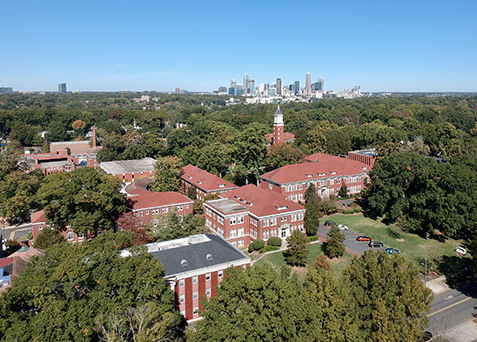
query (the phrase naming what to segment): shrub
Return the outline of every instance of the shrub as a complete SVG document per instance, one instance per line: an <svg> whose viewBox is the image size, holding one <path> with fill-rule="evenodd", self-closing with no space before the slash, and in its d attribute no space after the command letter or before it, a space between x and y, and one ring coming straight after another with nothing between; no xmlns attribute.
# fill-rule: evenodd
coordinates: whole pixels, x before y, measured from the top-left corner
<svg viewBox="0 0 477 342"><path fill-rule="evenodd" d="M354 213L354 209L347 209L342 211L344 212L342 213L347 214L353 214Z"/></svg>
<svg viewBox="0 0 477 342"><path fill-rule="evenodd" d="M354 208L354 212L358 213L362 211L362 208L359 206L358 206Z"/></svg>
<svg viewBox="0 0 477 342"><path fill-rule="evenodd" d="M263 248L265 245L264 241L262 240L264 239L257 239L253 241L254 248L255 250L259 250Z"/></svg>
<svg viewBox="0 0 477 342"><path fill-rule="evenodd" d="M279 247L270 245L265 246L264 248L260 249L260 253L264 253L270 251L279 250Z"/></svg>
<svg viewBox="0 0 477 342"><path fill-rule="evenodd" d="M248 252L251 253L254 251L255 251L254 242L253 242L249 244L248 248Z"/></svg>
<svg viewBox="0 0 477 342"><path fill-rule="evenodd" d="M270 237L267 242L269 244L267 245L275 246L279 246L277 247L281 246L282 242L281 238L277 237Z"/></svg>
<svg viewBox="0 0 477 342"><path fill-rule="evenodd" d="M319 240L319 236L317 235L313 235L315 236L310 236L308 237L308 241L311 242Z"/></svg>

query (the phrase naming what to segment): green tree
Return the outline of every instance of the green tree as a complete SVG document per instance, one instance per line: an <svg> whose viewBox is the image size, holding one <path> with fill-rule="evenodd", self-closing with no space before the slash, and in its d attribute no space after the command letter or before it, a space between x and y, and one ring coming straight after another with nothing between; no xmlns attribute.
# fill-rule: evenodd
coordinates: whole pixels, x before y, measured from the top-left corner
<svg viewBox="0 0 477 342"><path fill-rule="evenodd" d="M339 191L338 195L341 197L347 197L348 193L347 186L345 183L343 183Z"/></svg>
<svg viewBox="0 0 477 342"><path fill-rule="evenodd" d="M340 279L341 287L350 297L348 310L352 317L353 321L359 325L358 336L355 340L372 341L416 341L422 334L422 328L427 326L427 319L426 315L430 310L430 304L433 298L432 291L425 287L419 276L418 270L412 263L405 260L404 256L395 254L391 255L384 252L366 251L362 257L355 257L349 267L343 271L343 275Z"/></svg>
<svg viewBox="0 0 477 342"><path fill-rule="evenodd" d="M319 211L320 205L321 200L314 189L314 185L311 183L305 193L305 197L306 201L305 205L306 211L304 219L305 228L308 236L316 235L319 224L319 220L321 216Z"/></svg>
<svg viewBox="0 0 477 342"><path fill-rule="evenodd" d="M58 225L64 221L71 225L74 230L77 234L95 233L97 228L108 229L113 228L114 224L114 219L113 215L114 211L121 213L125 211L126 207L126 202L124 197L119 191L121 187L121 181L115 176L106 174L101 170L85 167L66 173L54 173L46 177L43 182L41 187L38 191L37 195L44 208L46 217L52 222Z"/></svg>
<svg viewBox="0 0 477 342"><path fill-rule="evenodd" d="M166 157L159 157L155 163L155 167L156 171L151 184L151 190L157 192L178 191L180 183L180 178L182 167L182 161L179 157L168 156Z"/></svg>
<svg viewBox="0 0 477 342"><path fill-rule="evenodd" d="M210 232L205 225L205 219L199 216L194 216L189 214L183 217L174 211L164 215L159 214L154 217L158 220L157 226L151 228L155 237L156 241L165 241L185 237L198 234L206 234Z"/></svg>
<svg viewBox="0 0 477 342"><path fill-rule="evenodd" d="M330 229L327 235L327 240L325 250L325 254L330 258L340 257L344 254L345 250L345 244L344 246L345 237L344 233L342 233L336 224L333 224Z"/></svg>
<svg viewBox="0 0 477 342"><path fill-rule="evenodd" d="M287 264L299 266L305 266L307 262L307 258L309 251L309 243L306 235L299 231L300 230L295 230L287 239L288 246L287 253Z"/></svg>
<svg viewBox="0 0 477 342"><path fill-rule="evenodd" d="M33 247L39 249L45 249L59 244L66 241L61 233L58 229L51 229L47 227L45 227L37 237L35 240Z"/></svg>
<svg viewBox="0 0 477 342"><path fill-rule="evenodd" d="M190 329L187 333L187 340L192 342L203 341L312 341L308 336L309 327L307 323L308 312L302 308L307 307L308 297L296 276L290 276L290 270L283 267L279 276L268 264L251 266L245 270L232 267L226 270L226 277L217 289L217 296L210 299L204 298L201 303L203 307L200 314L204 319L198 322L194 329Z"/></svg>
<svg viewBox="0 0 477 342"><path fill-rule="evenodd" d="M169 312L175 316L171 328L178 326L180 319L177 311L173 312L174 302L173 295L164 279L164 268L157 259L153 259L151 254L145 252L143 248L137 247L131 249L132 255L128 257L121 257L121 246L132 241L132 234L127 232L114 233L106 232L89 242L81 244L59 244L46 250L44 257L32 259L25 270L16 280L14 284L0 299L0 332L4 340L71 341L97 341L105 337L101 329L97 329L97 322L102 317L116 317L121 320L118 324L123 323L125 319L116 314L131 308L141 308L147 303L154 303L158 316L153 318L156 322L163 318L169 320Z"/></svg>
<svg viewBox="0 0 477 342"><path fill-rule="evenodd" d="M268 149L266 158L264 162L266 168L273 169L281 167L286 165L295 164L303 162L305 155L300 149L292 147L290 144L284 143L275 144Z"/></svg>

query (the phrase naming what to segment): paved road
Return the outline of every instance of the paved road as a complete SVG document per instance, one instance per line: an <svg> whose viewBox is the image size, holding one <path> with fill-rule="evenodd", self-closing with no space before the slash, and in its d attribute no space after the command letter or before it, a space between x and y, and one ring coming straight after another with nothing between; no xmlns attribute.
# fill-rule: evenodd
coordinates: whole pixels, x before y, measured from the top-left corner
<svg viewBox="0 0 477 342"><path fill-rule="evenodd" d="M383 250L387 247L378 248L372 248L367 245L370 242L358 241L356 239L360 234L350 230L346 231L342 231L345 233L345 246L361 255L367 250ZM329 228L324 227L324 225L320 223L318 232L326 237L329 231Z"/></svg>
<svg viewBox="0 0 477 342"><path fill-rule="evenodd" d="M429 320L429 326L428 330L432 332L435 336L442 334L451 329L469 320L474 318L477 313L477 282L474 280L461 285L456 289L451 289L440 294L436 295L431 305L431 312L428 316Z"/></svg>
<svg viewBox="0 0 477 342"><path fill-rule="evenodd" d="M25 223L23 224L11 226L5 226L3 229L3 239L15 239L19 238L24 237L31 231L31 224L29 223Z"/></svg>

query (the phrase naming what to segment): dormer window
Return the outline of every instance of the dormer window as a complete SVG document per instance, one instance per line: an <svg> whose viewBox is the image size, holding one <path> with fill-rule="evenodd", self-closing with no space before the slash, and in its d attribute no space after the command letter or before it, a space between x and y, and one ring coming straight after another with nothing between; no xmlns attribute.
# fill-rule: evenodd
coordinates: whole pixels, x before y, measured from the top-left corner
<svg viewBox="0 0 477 342"><path fill-rule="evenodd" d="M367 167L362 167L363 170L367 170Z"/></svg>
<svg viewBox="0 0 477 342"><path fill-rule="evenodd" d="M181 262L181 266L184 267L188 266L188 261L186 259L182 259Z"/></svg>
<svg viewBox="0 0 477 342"><path fill-rule="evenodd" d="M319 176L325 176L325 173L318 173Z"/></svg>
<svg viewBox="0 0 477 342"><path fill-rule="evenodd" d="M220 186L221 188L226 186L224 185L226 184L219 184L219 188Z"/></svg>
<svg viewBox="0 0 477 342"><path fill-rule="evenodd" d="M204 181L199 181L198 184L202 184L203 182Z"/></svg>
<svg viewBox="0 0 477 342"><path fill-rule="evenodd" d="M192 179L193 177L194 176L189 176L189 179Z"/></svg>
<svg viewBox="0 0 477 342"><path fill-rule="evenodd" d="M287 209L287 206L286 205L284 206L277 207L277 210L283 210Z"/></svg>
<svg viewBox="0 0 477 342"><path fill-rule="evenodd" d="M336 171L331 171L332 176L333 175L336 174Z"/></svg>
<svg viewBox="0 0 477 342"><path fill-rule="evenodd" d="M313 177L312 176L312 174L307 174L306 176L309 178Z"/></svg>
<svg viewBox="0 0 477 342"><path fill-rule="evenodd" d="M214 256L213 258L212 254L207 254L206 256L206 260L209 261L213 261L214 260Z"/></svg>

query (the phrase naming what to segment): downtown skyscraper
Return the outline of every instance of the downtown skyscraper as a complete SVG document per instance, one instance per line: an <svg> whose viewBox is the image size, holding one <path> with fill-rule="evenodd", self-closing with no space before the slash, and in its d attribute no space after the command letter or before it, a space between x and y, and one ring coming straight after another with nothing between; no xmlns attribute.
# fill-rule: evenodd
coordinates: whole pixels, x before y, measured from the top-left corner
<svg viewBox="0 0 477 342"><path fill-rule="evenodd" d="M305 94L306 95L308 96L311 95L311 77L310 72L307 72L306 76L305 87L306 85Z"/></svg>

